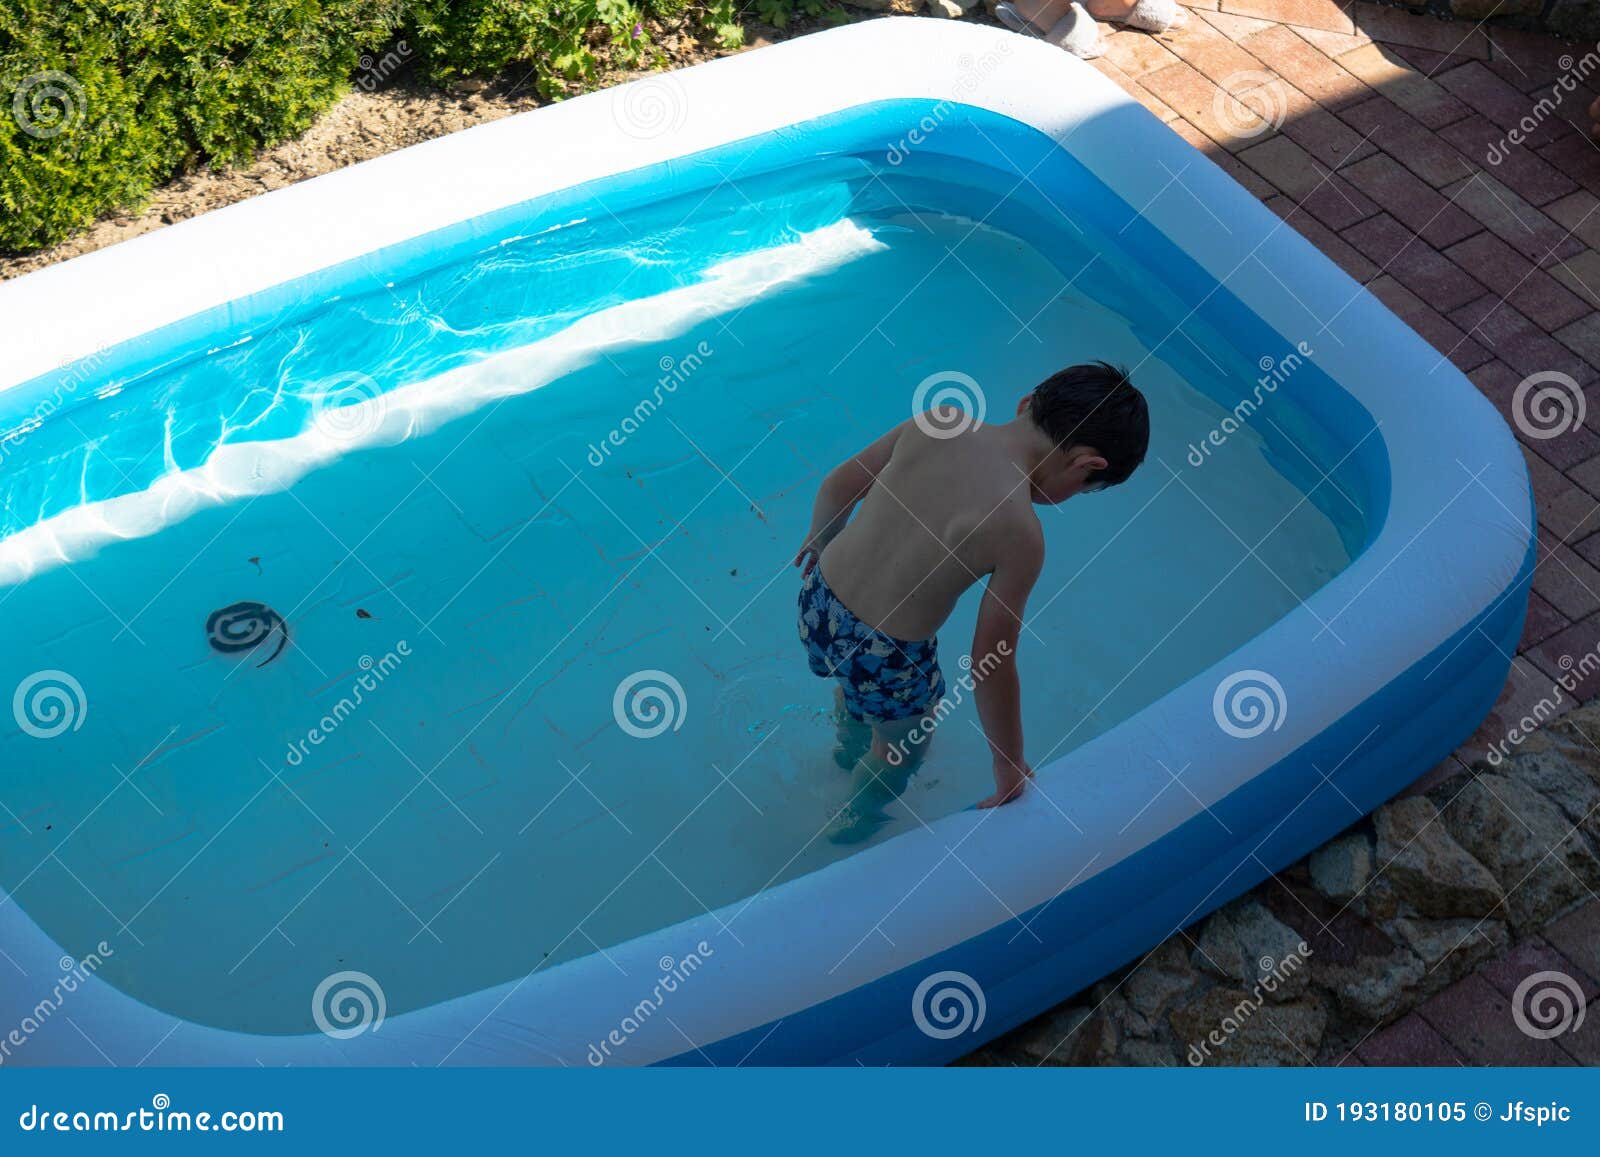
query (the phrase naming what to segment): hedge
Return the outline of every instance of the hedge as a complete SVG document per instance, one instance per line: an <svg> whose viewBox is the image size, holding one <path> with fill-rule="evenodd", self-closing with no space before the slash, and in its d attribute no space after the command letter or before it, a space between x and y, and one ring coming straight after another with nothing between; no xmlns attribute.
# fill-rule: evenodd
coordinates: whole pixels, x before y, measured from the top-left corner
<svg viewBox="0 0 1600 1157"><path fill-rule="evenodd" d="M655 63L645 20L678 16L687 0L0 0L0 251L19 252L55 244L109 211L137 206L157 183L196 163L245 163L259 150L300 134L345 92L362 57L399 39L424 74L440 80L526 65L536 90L550 98L592 83L602 60L633 68ZM711 0L699 17L725 45L741 37L734 0ZM827 0L757 0L760 17L780 26L792 11L818 12Z"/></svg>

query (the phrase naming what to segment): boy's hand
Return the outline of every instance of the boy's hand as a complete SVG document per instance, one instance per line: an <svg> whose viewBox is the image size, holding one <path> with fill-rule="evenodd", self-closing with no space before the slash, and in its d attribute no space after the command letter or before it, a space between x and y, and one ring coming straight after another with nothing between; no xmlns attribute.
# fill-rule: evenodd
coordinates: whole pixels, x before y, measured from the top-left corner
<svg viewBox="0 0 1600 1157"><path fill-rule="evenodd" d="M813 533L808 536L797 553L792 564L801 568L803 576L809 574L818 561L821 553L832 537L826 537Z"/></svg>
<svg viewBox="0 0 1600 1157"><path fill-rule="evenodd" d="M1020 797L1028 780L1034 776L1034 770L1024 761L1019 764L1001 760L997 760L994 765L994 774L997 790L976 805L980 810L1001 806Z"/></svg>

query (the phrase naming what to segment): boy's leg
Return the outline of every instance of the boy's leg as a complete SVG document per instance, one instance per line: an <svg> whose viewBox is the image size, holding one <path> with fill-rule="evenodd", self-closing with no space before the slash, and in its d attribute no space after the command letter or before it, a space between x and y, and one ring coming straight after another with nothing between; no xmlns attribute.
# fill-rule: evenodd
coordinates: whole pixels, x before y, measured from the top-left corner
<svg viewBox="0 0 1600 1157"><path fill-rule="evenodd" d="M836 743L833 755L835 761L842 770L851 771L867 752L871 742L871 729L868 724L851 716L847 709L842 685L835 682L835 707Z"/></svg>
<svg viewBox="0 0 1600 1157"><path fill-rule="evenodd" d="M868 838L887 821L886 807L901 796L925 755L926 737L919 736L920 742L913 742L908 738L918 719L873 722L871 748L855 763L848 800L828 828L828 839L837 844L858 843Z"/></svg>

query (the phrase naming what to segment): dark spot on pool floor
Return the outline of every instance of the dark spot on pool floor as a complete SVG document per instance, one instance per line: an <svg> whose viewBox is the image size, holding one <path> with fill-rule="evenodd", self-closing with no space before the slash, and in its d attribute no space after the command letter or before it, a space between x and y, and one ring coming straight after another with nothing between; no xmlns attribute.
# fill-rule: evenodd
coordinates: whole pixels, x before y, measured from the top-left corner
<svg viewBox="0 0 1600 1157"><path fill-rule="evenodd" d="M279 614L271 608L259 602L243 601L212 611L206 622L207 641L214 650L226 654L245 652L255 649L275 633L279 636L278 646L270 655L255 666L262 667L276 659L288 641L287 625Z"/></svg>

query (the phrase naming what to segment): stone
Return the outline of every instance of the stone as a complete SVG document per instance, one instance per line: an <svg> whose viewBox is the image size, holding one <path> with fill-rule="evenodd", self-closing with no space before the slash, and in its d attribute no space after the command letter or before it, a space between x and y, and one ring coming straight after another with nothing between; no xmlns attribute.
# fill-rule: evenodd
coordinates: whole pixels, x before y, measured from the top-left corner
<svg viewBox="0 0 1600 1157"><path fill-rule="evenodd" d="M1393 926L1398 938L1417 955L1424 967L1424 974L1406 995L1413 1000L1441 990L1495 956L1509 944L1510 938L1505 921L1490 919L1457 918L1445 920L1421 920L1401 919L1394 921Z"/></svg>
<svg viewBox="0 0 1600 1157"><path fill-rule="evenodd" d="M1593 780L1560 750L1553 747L1537 753L1523 751L1501 766L1501 773L1526 784L1557 805L1570 821L1595 840L1600 840L1600 784Z"/></svg>
<svg viewBox="0 0 1600 1157"><path fill-rule="evenodd" d="M1496 877L1456 841L1444 823L1434 802L1424 795L1397 800L1375 813L1377 871L1386 878L1398 897L1412 905L1422 915L1440 918L1487 915L1500 904L1504 896Z"/></svg>
<svg viewBox="0 0 1600 1157"><path fill-rule="evenodd" d="M908 15L917 11L921 6L922 0L844 0L850 6L868 11L892 13L902 15Z"/></svg>
<svg viewBox="0 0 1600 1157"><path fill-rule="evenodd" d="M1193 958L1193 964L1222 979L1254 991L1259 984L1264 998L1281 1002L1302 993L1308 982L1303 938L1253 898L1245 897L1213 913L1202 929Z"/></svg>
<svg viewBox="0 0 1600 1157"><path fill-rule="evenodd" d="M926 0L926 10L928 15L956 19L964 15L965 9L953 0Z"/></svg>
<svg viewBox="0 0 1600 1157"><path fill-rule="evenodd" d="M1158 1020L1179 997L1195 988L1201 977L1191 964L1184 944L1174 936L1165 941L1131 972L1123 984L1122 991L1132 1011L1151 1021Z"/></svg>
<svg viewBox="0 0 1600 1157"><path fill-rule="evenodd" d="M1600 884L1600 860L1557 805L1520 780L1484 773L1471 784L1444 810L1443 821L1453 837L1492 873L1505 890L1505 911L1513 927L1519 930L1535 929Z"/></svg>
<svg viewBox="0 0 1600 1157"><path fill-rule="evenodd" d="M1378 1023L1409 1007L1410 997L1426 976L1426 967L1418 955L1402 945L1395 945L1388 954L1366 955L1351 961L1334 962L1323 959L1314 959L1313 974L1317 984L1329 990L1341 1012L1366 1023Z"/></svg>
<svg viewBox="0 0 1600 1157"><path fill-rule="evenodd" d="M1542 7L1544 0L1448 0L1451 14L1461 19L1477 22L1493 17L1505 17L1529 15L1537 15Z"/></svg>
<svg viewBox="0 0 1600 1157"><path fill-rule="evenodd" d="M1308 869L1312 885L1326 898L1342 904L1349 903L1361 894L1371 878L1373 867L1372 846L1364 833L1353 833L1339 837L1313 852L1308 861Z"/></svg>
<svg viewBox="0 0 1600 1157"><path fill-rule="evenodd" d="M1118 1048L1118 1036L1111 1018L1101 1011L1082 1006L1060 1007L1035 1019L1014 1032L1009 1042L1017 1048L1033 1063L1065 1066L1108 1064Z"/></svg>
<svg viewBox="0 0 1600 1157"><path fill-rule="evenodd" d="M1591 0L1555 0L1551 10L1545 14L1544 23L1550 30L1562 35L1589 40L1600 38L1600 7Z"/></svg>
<svg viewBox="0 0 1600 1157"><path fill-rule="evenodd" d="M1116 1062L1121 1065L1143 1067L1175 1067L1178 1063L1176 1054L1171 1045L1156 1041L1131 1040L1124 1043L1116 1055Z"/></svg>
<svg viewBox="0 0 1600 1157"><path fill-rule="evenodd" d="M1215 987L1168 1018L1188 1065L1275 1066L1312 1064L1327 1026L1327 1010L1313 996L1281 1004L1259 1004L1250 993L1227 987Z"/></svg>

